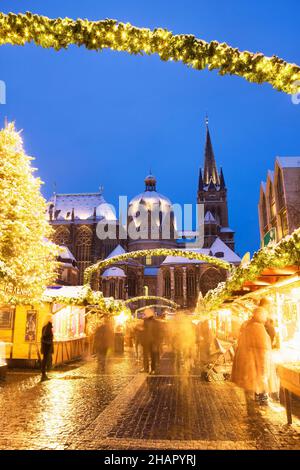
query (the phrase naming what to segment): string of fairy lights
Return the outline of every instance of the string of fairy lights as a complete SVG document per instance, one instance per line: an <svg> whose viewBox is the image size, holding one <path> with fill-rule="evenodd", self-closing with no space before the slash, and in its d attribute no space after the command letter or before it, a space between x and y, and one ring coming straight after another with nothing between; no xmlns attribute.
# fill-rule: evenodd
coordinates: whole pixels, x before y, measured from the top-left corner
<svg viewBox="0 0 300 470"><path fill-rule="evenodd" d="M132 297L124 301L125 306L127 304L134 303L134 302L146 300L146 301L151 300L153 300L162 301L171 306L174 308L179 308L179 305L175 302L171 300L164 297L151 295L143 295L145 296L140 296ZM149 305L148 308L150 308ZM166 304L165 307L167 306Z"/></svg>
<svg viewBox="0 0 300 470"><path fill-rule="evenodd" d="M293 265L300 266L300 228L294 231L291 235L288 235L275 245L269 245L261 249L255 253L251 261L245 264L242 264L233 270L227 281L219 284L216 289L209 291L204 298L205 304L205 308L214 309L219 307L223 302L231 297L234 292L239 290L246 281L252 281L260 275L264 269L271 267L280 268Z"/></svg>
<svg viewBox="0 0 300 470"><path fill-rule="evenodd" d="M236 75L242 77L250 82L271 84L273 88L291 94L298 92L297 84L300 79L300 67L294 63L289 63L275 55L269 57L261 53L242 51L223 42L214 41L208 42L189 34L174 34L166 29L158 28L151 30L147 28L141 28L112 19L107 19L99 21L91 21L84 19L57 18L53 19L28 12L24 14L6 14L0 13L0 44L23 45L32 42L44 48L52 48L56 50L65 49L72 45L83 46L90 50L101 51L108 48L117 51L123 51L130 54L151 55L156 54L164 61L177 61L197 70L209 69L207 70L218 70L221 75Z"/></svg>
<svg viewBox="0 0 300 470"><path fill-rule="evenodd" d="M107 267L114 264L137 258L141 258L149 256L164 256L164 257L168 256L181 257L192 260L196 260L206 262L214 265L222 269L229 270L231 269L231 264L224 260L215 258L215 257L192 251L188 251L180 249L159 248L159 249L138 250L136 251L125 253L103 260L98 261L98 262L90 266L85 270L84 277L84 284L90 284L92 279L92 275Z"/></svg>

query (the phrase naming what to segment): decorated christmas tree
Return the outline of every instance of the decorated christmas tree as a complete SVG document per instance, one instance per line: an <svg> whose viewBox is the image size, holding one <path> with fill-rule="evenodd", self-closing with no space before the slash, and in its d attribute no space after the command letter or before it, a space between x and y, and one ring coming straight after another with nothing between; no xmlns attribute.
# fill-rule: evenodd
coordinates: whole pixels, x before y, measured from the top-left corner
<svg viewBox="0 0 300 470"><path fill-rule="evenodd" d="M33 175L35 170L31 165L33 158L26 155L23 148L23 143L20 134L16 131L13 123L9 123L0 132L0 198L1 202L0 217L0 303L32 303L39 300L45 288L55 277L57 247L49 241L52 230L45 217L46 209L46 202L40 191L42 181Z"/></svg>

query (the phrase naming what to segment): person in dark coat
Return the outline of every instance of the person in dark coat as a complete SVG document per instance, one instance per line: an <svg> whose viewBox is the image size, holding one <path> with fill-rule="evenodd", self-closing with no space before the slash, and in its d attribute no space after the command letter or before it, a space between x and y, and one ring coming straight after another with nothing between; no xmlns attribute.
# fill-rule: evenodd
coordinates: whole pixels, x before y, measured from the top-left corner
<svg viewBox="0 0 300 470"><path fill-rule="evenodd" d="M114 331L112 321L109 317L105 317L103 324L96 329L94 341L95 349L97 356L99 367L104 371L106 367L107 358L109 354L113 351L114 343Z"/></svg>
<svg viewBox="0 0 300 470"><path fill-rule="evenodd" d="M43 356L41 363L41 370L42 374L41 381L50 380L46 373L47 365L52 362L52 355L54 351L53 344L53 334L52 315L48 315L42 329L41 344L41 352Z"/></svg>
<svg viewBox="0 0 300 470"><path fill-rule="evenodd" d="M143 357L144 367L142 371L143 372L149 373L149 361L150 363L150 373L154 374L158 372L159 360L159 355L161 339L161 329L159 324L157 320L155 319L153 310L147 309L144 314L143 344Z"/></svg>

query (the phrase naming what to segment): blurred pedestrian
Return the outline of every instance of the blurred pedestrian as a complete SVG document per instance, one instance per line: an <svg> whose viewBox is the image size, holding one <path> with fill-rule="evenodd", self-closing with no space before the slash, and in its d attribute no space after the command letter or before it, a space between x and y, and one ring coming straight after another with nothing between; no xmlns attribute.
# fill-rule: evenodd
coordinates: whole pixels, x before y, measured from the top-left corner
<svg viewBox="0 0 300 470"><path fill-rule="evenodd" d="M189 372L195 364L196 354L196 336L194 327L191 321L188 317L182 313L179 313L175 315L172 326L172 345L174 356L175 368L178 373L183 367Z"/></svg>
<svg viewBox="0 0 300 470"><path fill-rule="evenodd" d="M144 336L143 320L139 319L138 319L134 321L132 329L133 343L135 354L136 360L139 362L142 356L143 344L143 334Z"/></svg>
<svg viewBox="0 0 300 470"><path fill-rule="evenodd" d="M151 309L146 309L144 312L143 342L143 358L144 366L142 372L149 373L149 361L150 363L150 373L154 374L158 372L159 364L159 352L161 344L161 332L159 324L157 320L154 316L154 311Z"/></svg>
<svg viewBox="0 0 300 470"><path fill-rule="evenodd" d="M269 400L269 393L276 393L278 390L278 381L276 375L275 367L272 361L272 353L271 340L266 330L264 325L267 319L267 311L261 307L257 307L254 311L252 318L245 323L241 330L237 348L234 358L233 363L231 380L246 391L254 394L256 401L262 405L267 405Z"/></svg>
<svg viewBox="0 0 300 470"><path fill-rule="evenodd" d="M276 347L276 332L272 305L270 301L267 297L264 297L260 299L259 306L264 308L267 312L267 319L265 323L265 326L266 330L270 337L271 341L272 348Z"/></svg>
<svg viewBox="0 0 300 470"><path fill-rule="evenodd" d="M207 364L210 360L213 353L213 348L214 338L215 338L210 325L210 319L205 319L207 320L200 321L198 325L198 330L199 352L199 356L200 364Z"/></svg>
<svg viewBox="0 0 300 470"><path fill-rule="evenodd" d="M41 370L42 374L41 381L50 380L46 373L47 367L50 364L52 364L52 355L54 351L53 344L53 333L52 314L48 314L46 318L44 324L42 328L41 343L41 353L43 356L41 363Z"/></svg>
<svg viewBox="0 0 300 470"><path fill-rule="evenodd" d="M96 329L94 341L95 350L97 355L98 364L102 371L105 371L106 367L107 359L113 350L114 346L114 330L112 320L109 316L105 316L102 324Z"/></svg>

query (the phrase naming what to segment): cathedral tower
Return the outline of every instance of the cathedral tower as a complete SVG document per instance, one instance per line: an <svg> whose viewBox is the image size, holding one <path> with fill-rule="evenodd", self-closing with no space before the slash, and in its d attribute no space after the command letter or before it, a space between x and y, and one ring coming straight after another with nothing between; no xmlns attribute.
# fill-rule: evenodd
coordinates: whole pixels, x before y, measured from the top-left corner
<svg viewBox="0 0 300 470"><path fill-rule="evenodd" d="M206 137L204 157L204 170L200 168L199 173L197 200L197 204L204 204L205 247L210 247L216 238L218 237L234 251L234 232L228 227L228 222L227 190L222 169L218 172L212 144L208 124L208 118L206 118Z"/></svg>

